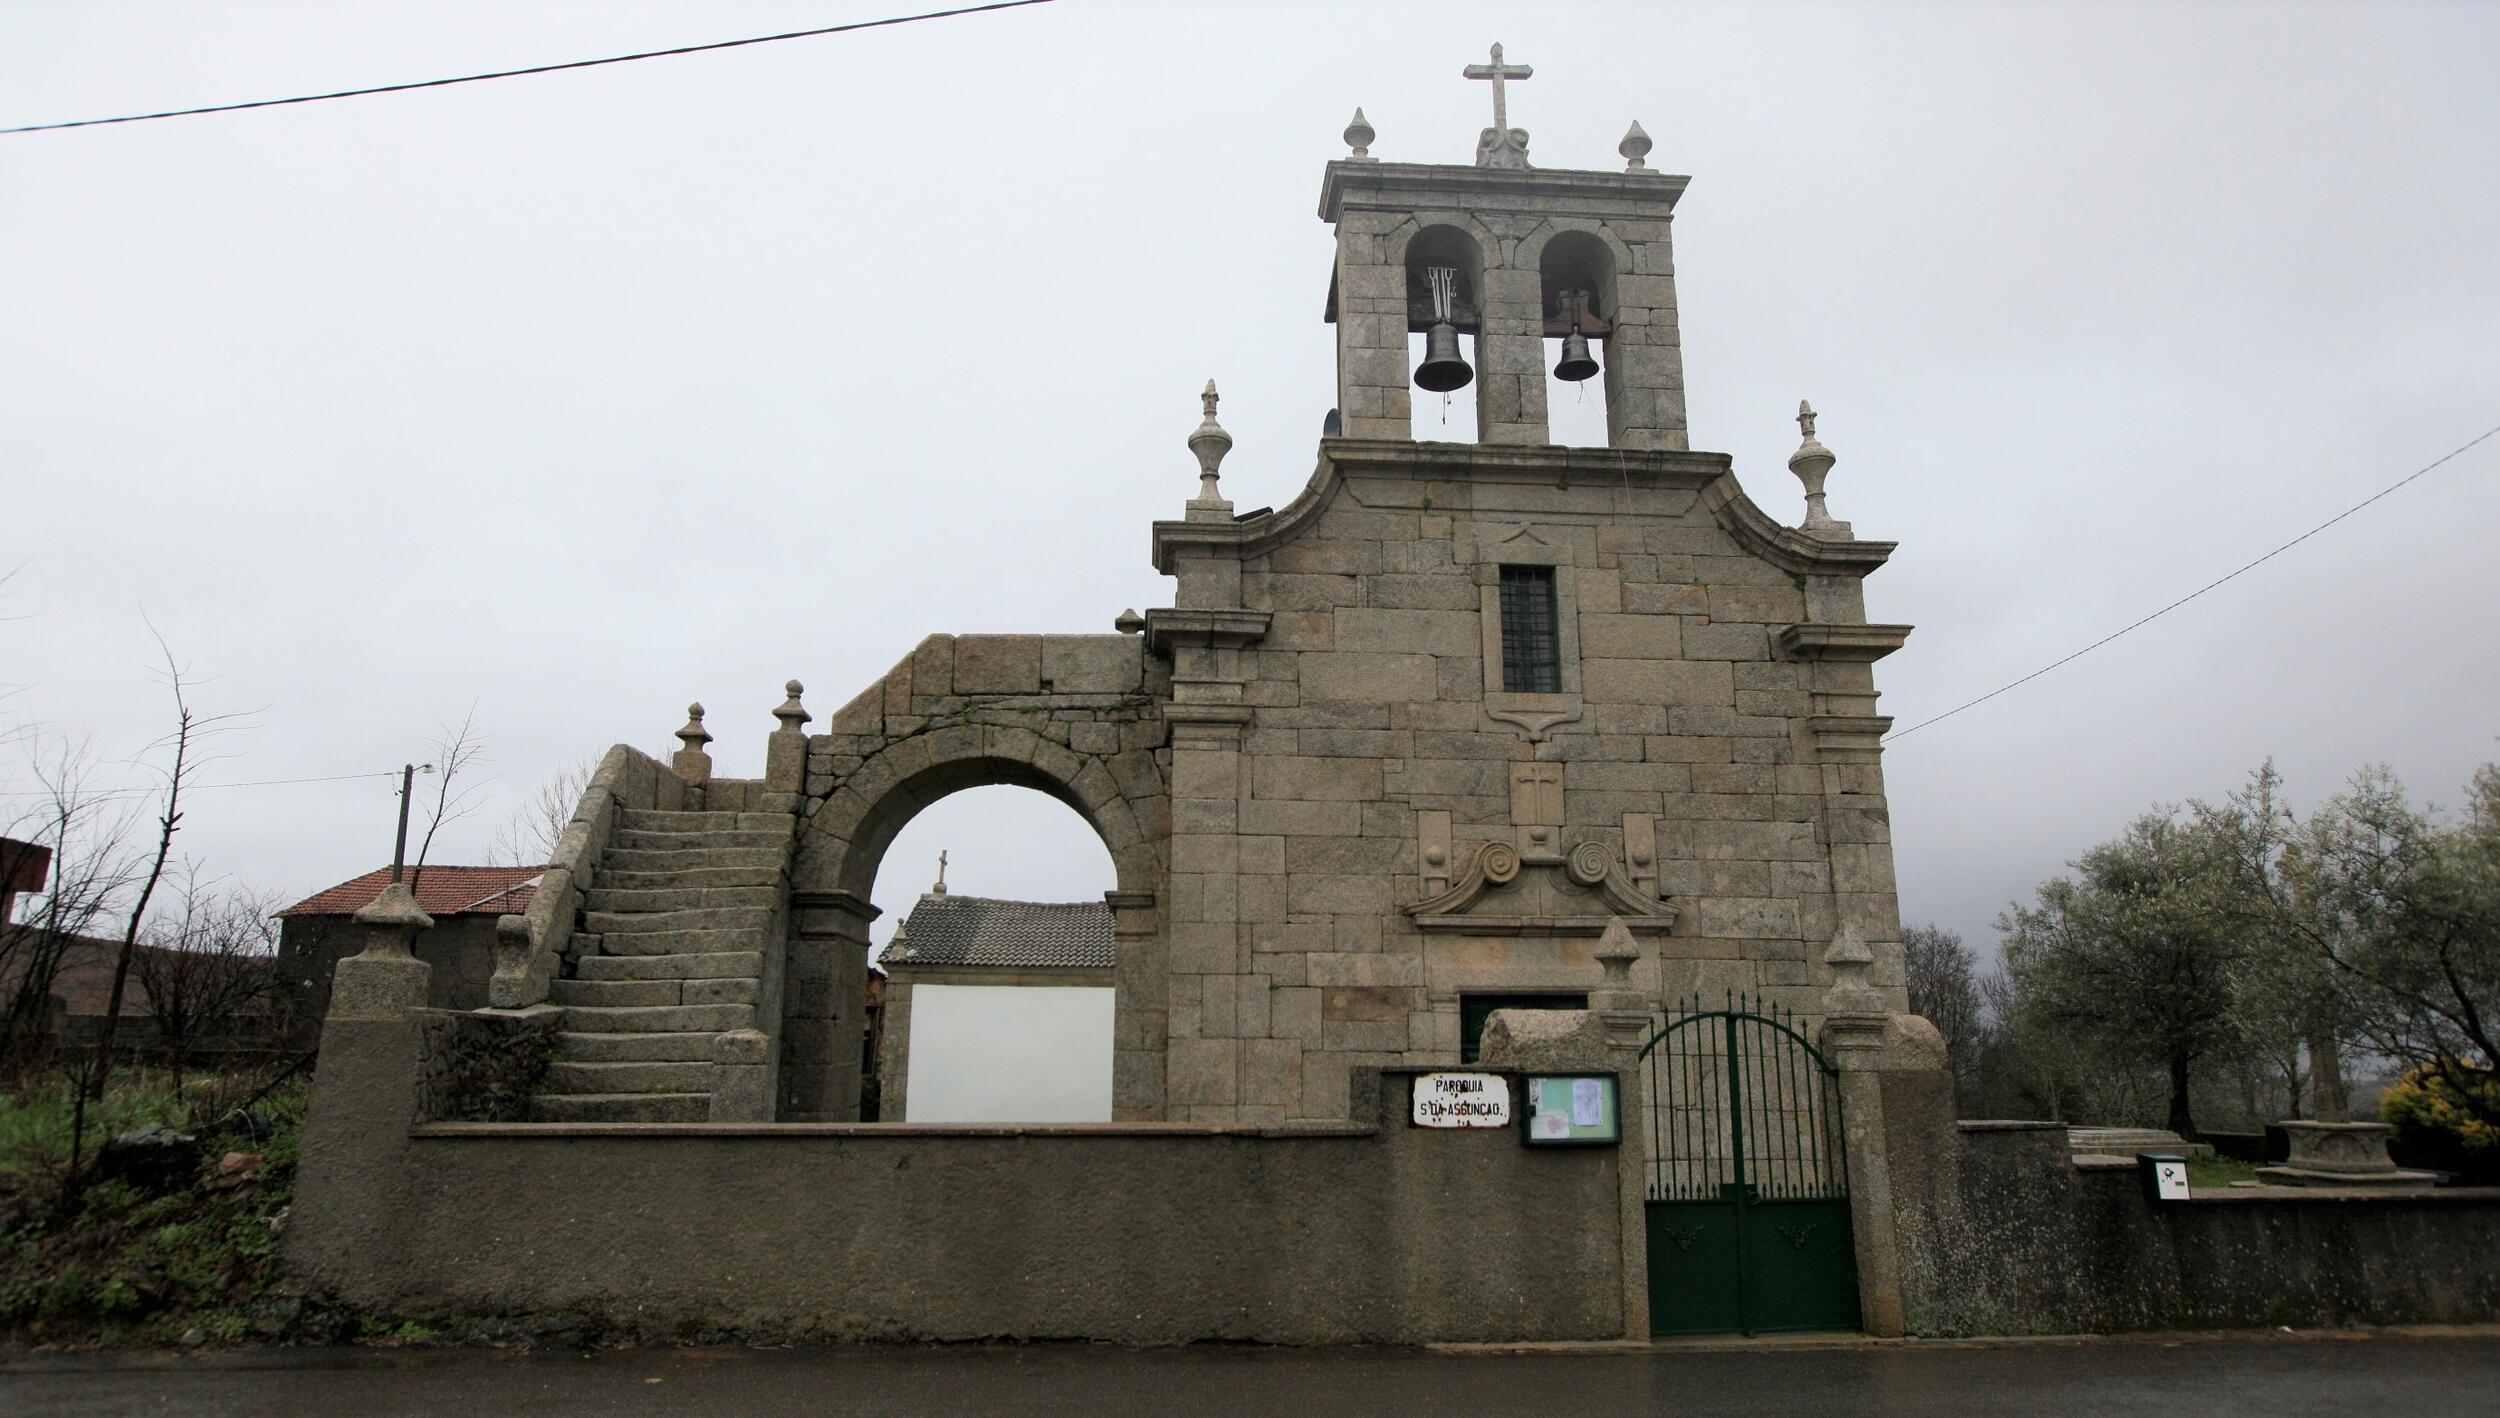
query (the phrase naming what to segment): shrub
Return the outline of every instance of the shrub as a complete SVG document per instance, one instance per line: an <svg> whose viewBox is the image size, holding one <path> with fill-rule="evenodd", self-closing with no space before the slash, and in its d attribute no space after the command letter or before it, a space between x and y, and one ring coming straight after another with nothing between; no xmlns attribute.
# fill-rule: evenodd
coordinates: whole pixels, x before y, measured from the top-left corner
<svg viewBox="0 0 2500 1418"><path fill-rule="evenodd" d="M2463 1090L2425 1064L2407 1072L2386 1090L2381 1103L2382 1119L2395 1127L2390 1149L2405 1164L2459 1173L2477 1183L2500 1181L2500 1128L2480 1119L2467 1104ZM2488 1070L2466 1071L2463 1086L2485 1105L2486 1113L2500 1100L2500 1075Z"/></svg>

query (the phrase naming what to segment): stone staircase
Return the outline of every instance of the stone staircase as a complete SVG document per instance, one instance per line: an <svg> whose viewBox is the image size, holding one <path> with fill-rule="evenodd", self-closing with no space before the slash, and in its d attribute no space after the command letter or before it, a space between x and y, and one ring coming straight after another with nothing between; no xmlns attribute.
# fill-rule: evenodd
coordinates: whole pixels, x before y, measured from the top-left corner
<svg viewBox="0 0 2500 1418"><path fill-rule="evenodd" d="M554 1122L698 1122L710 1119L718 1036L769 1025L778 985L775 965L792 823L785 814L621 809L592 881L576 931L572 969L553 983L550 999L564 1018L546 1090L531 1099L531 1119Z"/></svg>
<svg viewBox="0 0 2500 1418"><path fill-rule="evenodd" d="M2148 1152L2188 1156L2212 1156L2216 1151L2210 1144L2186 1141L2173 1131L2149 1128L2069 1126L2069 1151L2075 1155L2129 1157Z"/></svg>

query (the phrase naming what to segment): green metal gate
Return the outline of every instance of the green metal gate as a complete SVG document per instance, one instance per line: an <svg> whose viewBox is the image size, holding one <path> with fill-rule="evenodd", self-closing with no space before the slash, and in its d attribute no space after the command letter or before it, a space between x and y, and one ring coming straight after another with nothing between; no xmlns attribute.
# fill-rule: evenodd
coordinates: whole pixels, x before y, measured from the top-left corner
<svg viewBox="0 0 2500 1418"><path fill-rule="evenodd" d="M1704 1009L1697 997L1642 1050L1648 1083L1645 1126L1649 1157L1645 1213L1652 1334L1658 1335L1856 1329L1860 1319L1837 1076L1788 1012L1731 994L1722 1009Z"/></svg>

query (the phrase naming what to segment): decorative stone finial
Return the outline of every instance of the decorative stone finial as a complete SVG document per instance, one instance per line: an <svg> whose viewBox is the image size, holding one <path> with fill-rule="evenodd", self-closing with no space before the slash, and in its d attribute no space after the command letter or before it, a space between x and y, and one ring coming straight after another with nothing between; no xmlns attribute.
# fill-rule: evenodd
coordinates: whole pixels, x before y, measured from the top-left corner
<svg viewBox="0 0 2500 1418"><path fill-rule="evenodd" d="M1621 916L1611 916L1592 954L1602 969L1605 988L1612 990L1626 990L1630 989L1629 970L1640 958L1639 948Z"/></svg>
<svg viewBox="0 0 2500 1418"><path fill-rule="evenodd" d="M699 702L688 704L688 723L675 733L686 752L701 752L713 737L704 726L705 709Z"/></svg>
<svg viewBox="0 0 2500 1418"><path fill-rule="evenodd" d="M691 787L699 787L707 783L711 772L711 760L704 747L714 738L703 725L704 708L699 702L688 705L688 723L675 733L682 746L671 758L671 767L681 780Z"/></svg>
<svg viewBox="0 0 2500 1418"><path fill-rule="evenodd" d="M1140 633L1146 628L1146 620L1133 608L1127 608L1114 619L1113 626L1117 632L1124 635L1135 635Z"/></svg>
<svg viewBox="0 0 2500 1418"><path fill-rule="evenodd" d="M1816 415L1807 401L1801 400L1797 417L1803 436L1801 444L1788 460L1788 466L1804 485L1808 510L1800 529L1809 535L1831 540L1848 540L1853 536L1850 524L1832 518L1827 511L1824 478L1837 459L1816 437Z"/></svg>
<svg viewBox="0 0 2500 1418"><path fill-rule="evenodd" d="M391 882L373 901L354 914L353 920L367 931L367 945L361 953L338 961L333 970L328 1013L331 1018L401 1019L426 1003L431 966L414 956L409 946L417 934L435 923L418 905L411 887L404 882Z"/></svg>
<svg viewBox="0 0 2500 1418"><path fill-rule="evenodd" d="M416 934L434 926L434 920L420 908L412 887L403 882L392 882L385 886L375 899L353 914L352 921L367 928L368 940L365 955L408 957L412 954L410 943Z"/></svg>
<svg viewBox="0 0 2500 1418"><path fill-rule="evenodd" d="M1216 410L1219 397L1215 382L1210 378L1202 393L1203 419L1187 440L1187 445L1200 464L1201 487L1198 496L1187 503L1186 519L1192 521L1221 521L1230 519L1233 505L1221 496L1218 486L1218 467L1234 442L1217 421Z"/></svg>
<svg viewBox="0 0 2500 1418"><path fill-rule="evenodd" d="M1529 167L1527 159L1528 131L1508 126L1506 106L1505 80L1528 80L1533 74L1532 66L1504 64L1502 45L1496 43L1491 46L1491 64L1465 66L1464 78L1492 81L1495 126L1482 130L1475 162L1477 166L1522 169Z"/></svg>
<svg viewBox="0 0 2500 1418"><path fill-rule="evenodd" d="M1635 118L1618 147L1618 153L1627 160L1626 172L1651 172L1645 160L1654 143Z"/></svg>
<svg viewBox="0 0 2500 1418"><path fill-rule="evenodd" d="M948 889L945 879L945 874L949 856L945 850L940 851L937 877L928 894L941 897L948 895Z"/></svg>
<svg viewBox="0 0 2500 1418"><path fill-rule="evenodd" d="M1601 986L1589 995L1589 1007L1603 1018L1609 1038L1619 1046L1639 1047L1648 1034L1649 1010L1647 1001L1633 986L1630 971L1640 958L1640 948L1621 916L1611 916L1593 952L1603 972Z"/></svg>
<svg viewBox="0 0 2500 1418"><path fill-rule="evenodd" d="M1377 135L1358 105L1351 121L1342 134L1344 139L1351 149L1349 160L1371 162L1379 160L1370 153L1369 145Z"/></svg>
<svg viewBox="0 0 2500 1418"><path fill-rule="evenodd" d="M1884 1012L1884 1001L1872 985L1870 975L1875 956L1871 948L1854 927L1844 925L1835 935L1823 958L1833 973L1833 982L1826 995L1825 1007L1828 1014L1878 1014Z"/></svg>
<svg viewBox="0 0 2500 1418"><path fill-rule="evenodd" d="M812 716L805 710L801 702L803 687L801 682L794 679L785 683L786 701L772 712L780 724L783 731L796 731L812 720Z"/></svg>

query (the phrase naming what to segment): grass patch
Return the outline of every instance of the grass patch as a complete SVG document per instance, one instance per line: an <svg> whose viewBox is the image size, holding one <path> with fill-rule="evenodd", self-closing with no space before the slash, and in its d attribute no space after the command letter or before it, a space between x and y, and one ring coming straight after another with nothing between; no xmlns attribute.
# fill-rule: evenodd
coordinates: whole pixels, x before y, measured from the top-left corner
<svg viewBox="0 0 2500 1418"><path fill-rule="evenodd" d="M38 1345L160 1344L283 1337L302 1323L303 1301L282 1291L276 1246L288 1213L306 1086L297 1078L255 1099L270 1075L210 1076L175 1087L168 1076L134 1073L89 1108L84 1154L73 1169L70 1151L74 1097L67 1084L41 1082L0 1096L0 1336ZM98 1165L98 1150L114 1135L157 1123L200 1139L197 1172L166 1178L154 1191L105 1175Z"/></svg>
<svg viewBox="0 0 2500 1418"><path fill-rule="evenodd" d="M2191 1156L2186 1160L2190 1187L2222 1188L2237 1182L2258 1180L2258 1163L2227 1158Z"/></svg>

